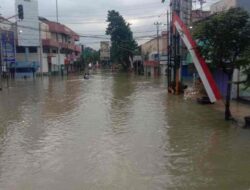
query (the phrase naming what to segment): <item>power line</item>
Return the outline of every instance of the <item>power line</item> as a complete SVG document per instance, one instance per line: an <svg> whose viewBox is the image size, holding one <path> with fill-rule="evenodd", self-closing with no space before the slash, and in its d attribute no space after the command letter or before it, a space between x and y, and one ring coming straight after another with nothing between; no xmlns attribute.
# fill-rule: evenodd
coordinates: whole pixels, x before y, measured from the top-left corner
<svg viewBox="0 0 250 190"><path fill-rule="evenodd" d="M73 22L67 22L66 20L66 24L71 24L69 25L73 24L71 25L75 24L77 25L80 24L94 24L109 23L105 20L97 20L99 21L95 20L96 21L92 20L94 21L89 21ZM130 18L125 19L127 20L145 20L151 18L156 18L160 16L158 15L154 15L150 16L138 17Z"/></svg>
<svg viewBox="0 0 250 190"><path fill-rule="evenodd" d="M81 38L92 39L107 40L110 41L110 37L109 37L106 35L101 35L85 34L79 34L80 39ZM8 24L10 25L14 28L27 29L37 31L50 32L49 30L45 29L40 29L40 30L34 27L25 26L23 25L19 25L17 26L15 22L15 24L11 23ZM142 36L138 35L140 36L135 36L134 39L137 40L147 40L152 39L156 37L155 35L140 35ZM151 31L140 31L140 32L138 31L137 33L143 33L145 34L146 32L150 33L154 31L149 30ZM96 44L100 43L99 41L97 42L87 43L90 44ZM123 41L123 43L127 43L129 41ZM21 39L24 40L28 41L30 39Z"/></svg>
<svg viewBox="0 0 250 190"><path fill-rule="evenodd" d="M124 11L128 12L126 11L135 11L149 9L155 9L154 5L155 6L158 6L159 8L163 8L159 3L153 2L151 3L136 4L129 6L113 7L111 7L107 8L107 12L109 10L116 10L120 12ZM92 14L93 12L91 8L91 11L92 12L87 12L90 11L90 9L81 9L82 13L90 13ZM98 10L102 11L104 10L103 6L102 8L94 8L94 11L98 12ZM48 15L48 17L56 17L53 15ZM95 15L98 15L96 12Z"/></svg>
<svg viewBox="0 0 250 190"><path fill-rule="evenodd" d="M120 12L126 12L126 15L130 15L128 13L128 11L135 11L148 9L155 9L154 6L160 6L158 7L163 9L161 10L164 10L164 7L161 7L160 4L158 3L153 2L151 3L136 4L129 6L114 7L110 7L106 10L118 10ZM95 17L98 15L104 16L104 13L99 13L104 9L102 8L94 8L95 12L94 16L93 13L92 9L91 12L86 12L91 10L89 9L85 9L81 10L81 14L85 15L85 19L87 14ZM60 14L59 18L61 19L62 18L68 17L67 18L71 17L72 18L77 18L78 16L69 15L67 16L61 16ZM54 18L56 18L56 15L45 15L45 17ZM98 11L99 9L100 11ZM136 15L138 15L137 13ZM91 14L88 14L89 13Z"/></svg>
<svg viewBox="0 0 250 190"><path fill-rule="evenodd" d="M19 27L24 29L37 30L39 31L39 29L36 29L38 28L22 25L18 24L20 25L16 25L16 23L4 23L5 25L9 25L13 27ZM139 33L154 32L152 31L139 31L141 32L137 31L139 32L132 32L135 33ZM40 31L47 32L51 32L48 30L41 29ZM137 27L150 26L152 25L150 23L150 25L146 24L148 25L143 25ZM93 36L100 37L97 35L91 35ZM85 36L84 34L83 36Z"/></svg>

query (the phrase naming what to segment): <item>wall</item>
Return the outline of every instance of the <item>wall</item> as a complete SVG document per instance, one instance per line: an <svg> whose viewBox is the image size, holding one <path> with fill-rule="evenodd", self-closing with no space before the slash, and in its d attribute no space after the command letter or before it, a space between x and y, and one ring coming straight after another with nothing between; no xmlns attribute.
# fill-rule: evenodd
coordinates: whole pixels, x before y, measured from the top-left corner
<svg viewBox="0 0 250 190"><path fill-rule="evenodd" d="M236 7L237 4L236 3L237 0L222 0L218 2L213 4L212 6L211 4L211 13L221 12L222 11L227 10L233 7Z"/></svg>
<svg viewBox="0 0 250 190"><path fill-rule="evenodd" d="M37 53L29 53L29 57L28 61L31 62L39 62L39 54ZM25 53L18 53L16 54L17 62L25 62Z"/></svg>
<svg viewBox="0 0 250 190"><path fill-rule="evenodd" d="M43 53L42 56L42 68L40 67L38 71L39 72L48 73L48 55L47 53ZM38 53L30 53L29 56L29 62L35 62L39 64L40 66L40 54ZM52 59L52 68L57 68L58 66L58 56L56 53L54 58L53 56ZM25 62L25 53L19 53L18 52L17 57L18 62ZM60 54L60 66L63 65L64 65L64 61L66 57L66 55L62 54ZM57 72L57 69L56 70Z"/></svg>
<svg viewBox="0 0 250 190"><path fill-rule="evenodd" d="M227 93L227 89L228 77L223 71L218 69L219 70L217 70L213 73L214 79L220 91L222 96L225 97L226 97Z"/></svg>
<svg viewBox="0 0 250 190"><path fill-rule="evenodd" d="M162 55L167 55L168 53L168 32L162 32L162 40L161 41L162 45L162 49L160 50Z"/></svg>
<svg viewBox="0 0 250 190"><path fill-rule="evenodd" d="M193 10L192 13L191 22L194 23L196 22L204 19L211 15L211 12L209 11L205 11L197 9L198 10Z"/></svg>
<svg viewBox="0 0 250 190"><path fill-rule="evenodd" d="M166 75L167 68L168 68L167 64L160 64L160 74L162 75Z"/></svg>
<svg viewBox="0 0 250 190"><path fill-rule="evenodd" d="M48 67L48 61L47 54L44 53L42 56L42 66L39 70L38 72L47 73L49 72Z"/></svg>
<svg viewBox="0 0 250 190"><path fill-rule="evenodd" d="M21 5L23 6L24 18L25 19L19 20L18 18L17 22L18 28L17 30L18 32L18 45L20 46L35 47L39 46L40 41L39 40L39 29L38 10L38 1L36 0L16 0L16 14L18 14L18 6Z"/></svg>
<svg viewBox="0 0 250 190"><path fill-rule="evenodd" d="M157 52L157 38L151 40L150 41L145 43L141 45L142 49L142 52L145 56L148 52L149 53ZM162 38L160 38L159 41L159 45L160 53L162 53Z"/></svg>
<svg viewBox="0 0 250 190"><path fill-rule="evenodd" d="M211 4L211 12L214 13L219 12L230 9L231 8L236 7L240 7L248 11L249 13L250 11L250 0L222 0L218 2L213 4L212 6Z"/></svg>
<svg viewBox="0 0 250 190"><path fill-rule="evenodd" d="M40 22L41 30L42 30L41 34L41 38L44 39L51 39L51 33L49 31L49 27L46 23Z"/></svg>

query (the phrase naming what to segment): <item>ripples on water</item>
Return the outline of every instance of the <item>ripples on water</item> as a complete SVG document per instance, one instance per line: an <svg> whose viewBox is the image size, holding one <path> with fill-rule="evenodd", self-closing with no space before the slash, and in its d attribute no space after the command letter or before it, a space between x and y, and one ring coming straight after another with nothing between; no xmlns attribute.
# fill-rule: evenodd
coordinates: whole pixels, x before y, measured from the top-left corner
<svg viewBox="0 0 250 190"><path fill-rule="evenodd" d="M182 97L167 96L165 79L148 79L126 75L100 74L94 75L88 82L80 77L74 77L62 80L61 78L48 79L13 83L11 88L0 93L0 189L24 190L31 189L52 189L56 190L81 189L134 190L197 189L250 189L249 175L250 171L250 143L249 132L234 127L222 120L222 113L215 111L212 106L201 106L189 101L183 101Z"/></svg>

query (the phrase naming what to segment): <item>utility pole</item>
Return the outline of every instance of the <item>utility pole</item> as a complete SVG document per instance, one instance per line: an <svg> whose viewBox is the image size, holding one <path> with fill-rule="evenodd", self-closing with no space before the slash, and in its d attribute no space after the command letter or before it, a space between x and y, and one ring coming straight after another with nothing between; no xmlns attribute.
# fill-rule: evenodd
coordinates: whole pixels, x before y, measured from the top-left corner
<svg viewBox="0 0 250 190"><path fill-rule="evenodd" d="M42 39L42 35L41 37L42 33L42 26L40 25L42 25L39 21L39 41L40 45L39 49L40 51L39 52L40 56L39 54L40 64L40 69L42 77L43 80L43 50Z"/></svg>
<svg viewBox="0 0 250 190"><path fill-rule="evenodd" d="M85 53L86 49L84 45L82 45L82 53L83 51L82 55L83 61L83 66L84 68L83 69L86 74L86 70L88 69L86 69L88 66L86 60Z"/></svg>
<svg viewBox="0 0 250 190"><path fill-rule="evenodd" d="M2 91L2 29L0 25L0 91ZM1 18L0 21L1 22L2 22ZM0 15L1 17L1 12Z"/></svg>
<svg viewBox="0 0 250 190"><path fill-rule="evenodd" d="M161 24L162 26L162 23L157 22L153 24L156 25L157 33L157 51L158 57L157 55L158 68L158 72L157 70L158 73L156 74L159 74L160 58L160 54L159 39L159 29Z"/></svg>
<svg viewBox="0 0 250 190"><path fill-rule="evenodd" d="M61 71L62 76L63 75L62 66L60 64L60 60L61 62L60 57L60 51L61 51L59 39L59 34L57 30L56 33L57 31L57 35L58 49L58 67ZM59 16L58 11L59 13L58 8L58 0L56 0L56 16L57 24L59 24ZM58 29L57 27L56 29Z"/></svg>
<svg viewBox="0 0 250 190"><path fill-rule="evenodd" d="M2 30L0 25L0 55L1 53L0 58L0 91L2 91L2 65L3 61L2 54ZM1 23L1 19L0 21Z"/></svg>
<svg viewBox="0 0 250 190"><path fill-rule="evenodd" d="M175 86L175 90L174 90L176 95L179 95L180 93L181 88L180 85L180 81L181 63L181 55L180 57L181 52L181 48L180 43L181 43L179 34L178 34L177 30L173 30L172 28L171 32L173 37L173 49L174 67L174 76ZM171 12L172 10L172 16L174 13L180 16L181 8L181 0L176 0L178 1L172 1Z"/></svg>
<svg viewBox="0 0 250 190"><path fill-rule="evenodd" d="M167 38L168 36L167 44L168 42L167 46L168 50L167 50L168 52L167 57L168 55L167 60L168 60L167 71L168 85L168 89L170 89L171 85L172 75L171 77L172 73L172 65L171 58L172 50L171 43L172 45L171 39L172 41L171 33L170 18L170 14L168 10L167 12L167 36L168 34Z"/></svg>

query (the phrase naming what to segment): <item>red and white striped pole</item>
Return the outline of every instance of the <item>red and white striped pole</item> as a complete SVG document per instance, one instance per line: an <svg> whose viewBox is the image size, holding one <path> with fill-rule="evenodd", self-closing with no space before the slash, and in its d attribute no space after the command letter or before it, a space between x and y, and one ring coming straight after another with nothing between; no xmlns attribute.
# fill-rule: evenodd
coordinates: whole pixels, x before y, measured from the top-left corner
<svg viewBox="0 0 250 190"><path fill-rule="evenodd" d="M208 67L205 61L205 60L197 49L197 45L195 41L193 40L191 35L190 32L187 27L176 13L174 13L173 16L173 24L180 35L183 41L191 55L195 66L202 81L209 98L211 102L215 102L221 99L222 98L219 90Z"/></svg>

